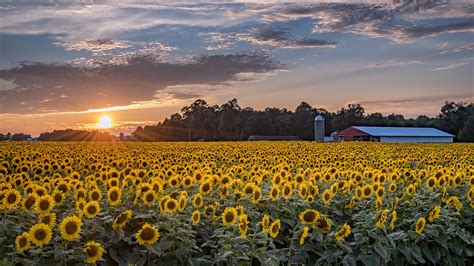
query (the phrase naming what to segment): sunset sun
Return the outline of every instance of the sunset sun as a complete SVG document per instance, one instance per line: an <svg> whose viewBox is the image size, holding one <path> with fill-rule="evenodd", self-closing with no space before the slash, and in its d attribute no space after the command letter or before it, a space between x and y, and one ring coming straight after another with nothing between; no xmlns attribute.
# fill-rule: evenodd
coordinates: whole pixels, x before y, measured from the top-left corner
<svg viewBox="0 0 474 266"><path fill-rule="evenodd" d="M99 119L99 121L96 126L97 128L102 129L107 129L112 127L112 120L110 116L101 116Z"/></svg>

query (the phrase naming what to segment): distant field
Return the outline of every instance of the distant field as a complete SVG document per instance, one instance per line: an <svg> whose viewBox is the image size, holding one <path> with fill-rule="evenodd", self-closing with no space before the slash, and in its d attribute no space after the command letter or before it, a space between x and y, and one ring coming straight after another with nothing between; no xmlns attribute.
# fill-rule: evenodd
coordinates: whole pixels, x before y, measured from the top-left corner
<svg viewBox="0 0 474 266"><path fill-rule="evenodd" d="M474 260L474 144L413 144L274 142L222 142L218 143L0 143L0 256L5 264L54 264L71 265L80 263L156 265L160 264L209 265L251 265L308 264L323 263L352 265L361 264L374 265L387 264L398 265L418 263L467 265Z"/></svg>

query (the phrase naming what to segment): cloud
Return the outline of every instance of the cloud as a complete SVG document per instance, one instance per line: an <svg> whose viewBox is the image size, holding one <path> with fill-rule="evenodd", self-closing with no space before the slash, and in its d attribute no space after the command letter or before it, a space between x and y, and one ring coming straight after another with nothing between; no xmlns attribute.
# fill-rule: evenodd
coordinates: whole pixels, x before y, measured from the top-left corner
<svg viewBox="0 0 474 266"><path fill-rule="evenodd" d="M463 63L458 63L449 65L442 67L440 67L436 68L430 70L432 71L440 71L453 69L458 68L465 65L470 64L467 62L461 62Z"/></svg>
<svg viewBox="0 0 474 266"><path fill-rule="evenodd" d="M270 46L278 48L288 48L292 49L301 48L306 48L327 47L332 48L336 47L337 43L330 41L314 38L295 38L290 35L288 29L275 29L266 27L268 28L252 28L249 33L236 32L234 33L221 33L217 32L209 33L201 33L200 35L206 37L207 42L211 44L207 46L207 50L229 49L238 42L248 42L255 45L264 46Z"/></svg>
<svg viewBox="0 0 474 266"><path fill-rule="evenodd" d="M402 67L415 64L421 64L421 61L415 60L404 61L395 59L392 59L387 61L379 63L371 64L368 65L369 68L381 68L398 67Z"/></svg>
<svg viewBox="0 0 474 266"><path fill-rule="evenodd" d="M253 34L236 34L237 39L252 42L250 43L261 45L267 45L276 47L281 48L303 48L326 47L335 47L338 43L329 41L313 38L293 38L289 35L289 31L286 29L280 29L265 28L261 29L255 29Z"/></svg>
<svg viewBox="0 0 474 266"><path fill-rule="evenodd" d="M56 42L55 44L62 47L67 51L73 51L86 50L94 52L99 51L106 51L116 49L122 49L131 47L131 42L122 40L102 39L94 39L96 40L91 40L75 42Z"/></svg>
<svg viewBox="0 0 474 266"><path fill-rule="evenodd" d="M447 43L443 43L443 44L440 48L441 51L440 54L453 54L462 52L467 51L473 50L474 48L474 44L470 44L457 46L456 47L448 48L448 44Z"/></svg>
<svg viewBox="0 0 474 266"><path fill-rule="evenodd" d="M284 69L283 65L271 58L263 52L249 52L248 53L217 55L201 55L190 57L186 63L171 63L148 56L130 58L122 64L105 63L90 67L75 66L67 64L55 64L33 63L23 64L18 67L0 71L0 78L13 82L17 87L4 90L0 90L0 113L40 113L78 111L127 105L151 100L160 101L153 96L158 95L160 91L177 98L195 97L195 93L191 91L178 91L174 92L170 90L173 86L201 84L216 86L224 85L239 81L239 73L253 73L257 75Z"/></svg>
<svg viewBox="0 0 474 266"><path fill-rule="evenodd" d="M409 42L415 39L445 33L474 31L474 5L460 2L448 2L431 0L423 1L395 1L391 4L383 3L369 3L365 2L353 3L324 3L296 4L281 6L277 12L263 15L262 21L268 23L308 18L315 20L314 33L331 33L336 32L357 34L372 37L381 37L388 38L396 42Z"/></svg>

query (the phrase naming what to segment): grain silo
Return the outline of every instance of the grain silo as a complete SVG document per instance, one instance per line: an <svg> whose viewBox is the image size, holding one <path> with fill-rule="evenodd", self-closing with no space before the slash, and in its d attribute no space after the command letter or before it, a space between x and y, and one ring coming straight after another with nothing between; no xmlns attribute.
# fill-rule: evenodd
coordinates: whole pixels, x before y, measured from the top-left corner
<svg viewBox="0 0 474 266"><path fill-rule="evenodd" d="M322 142L324 141L325 129L324 125L325 121L324 117L321 115L317 115L314 120L315 136L315 141Z"/></svg>

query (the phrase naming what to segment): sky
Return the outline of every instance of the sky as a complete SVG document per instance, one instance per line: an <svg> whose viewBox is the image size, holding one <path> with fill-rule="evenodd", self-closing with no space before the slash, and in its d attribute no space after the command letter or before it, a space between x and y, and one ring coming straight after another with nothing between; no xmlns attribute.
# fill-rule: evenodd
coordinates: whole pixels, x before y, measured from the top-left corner
<svg viewBox="0 0 474 266"><path fill-rule="evenodd" d="M113 124L112 133L133 131L137 126L155 124L197 99L203 99L212 104L222 104L235 97L241 106L254 108L277 107L293 110L304 100L314 107L335 111L351 103L360 103L367 112L398 113L411 118L422 114L436 116L445 101L474 102L474 2L449 0L335 1L64 1L59 2L41 1L1 1L0 7L0 133L21 132L37 135L55 129L94 129L102 115L110 116Z"/></svg>

